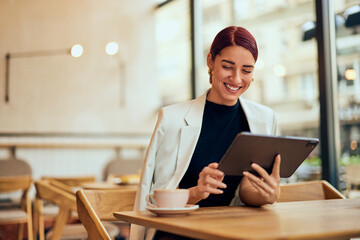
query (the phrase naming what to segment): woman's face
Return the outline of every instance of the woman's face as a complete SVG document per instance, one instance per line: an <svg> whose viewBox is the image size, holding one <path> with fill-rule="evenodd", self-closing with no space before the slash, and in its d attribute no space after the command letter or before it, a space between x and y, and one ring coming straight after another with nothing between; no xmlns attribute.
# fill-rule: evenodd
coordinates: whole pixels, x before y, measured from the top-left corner
<svg viewBox="0 0 360 240"><path fill-rule="evenodd" d="M255 62L254 58L250 51L240 46L229 46L225 48L216 56L214 62L211 58L210 52L207 57L207 63L212 75L212 86L207 98L210 101L219 104L231 106L235 105L239 96L247 90L253 79L253 74Z"/></svg>

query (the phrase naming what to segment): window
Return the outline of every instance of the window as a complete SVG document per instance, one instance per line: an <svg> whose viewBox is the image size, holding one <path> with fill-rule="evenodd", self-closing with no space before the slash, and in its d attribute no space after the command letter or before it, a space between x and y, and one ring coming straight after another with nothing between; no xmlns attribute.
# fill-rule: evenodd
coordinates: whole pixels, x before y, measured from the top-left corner
<svg viewBox="0 0 360 240"><path fill-rule="evenodd" d="M313 0L291 1L278 0L274 1L229 0L214 0L210 1L203 1L203 26L204 56L208 53L212 41L216 33L226 26L235 25L247 28L257 40L259 51L259 57L255 67L254 82L243 96L249 99L271 107L276 113L281 131L281 135L319 137L319 108L317 76L317 47L314 32L306 33L303 28L304 23L315 21L315 5ZM320 147L318 146L314 152L299 170L296 176L296 180L321 179ZM204 78L199 80L203 85L203 89L210 87L207 74L204 74ZM204 61L203 72L207 73L206 61Z"/></svg>
<svg viewBox="0 0 360 240"><path fill-rule="evenodd" d="M338 81L337 91L339 119L340 125L340 141L341 145L340 168L340 174L344 173L341 179L342 183L342 187L349 198L359 193L360 181L360 75L360 8L359 1L349 0L347 1L336 1L335 9L336 23L337 71Z"/></svg>
<svg viewBox="0 0 360 240"><path fill-rule="evenodd" d="M156 72L162 99L162 105L167 105L188 100L191 99L191 82L190 78L191 74L191 49L190 26L190 18L189 1L172 1L156 10L156 16Z"/></svg>

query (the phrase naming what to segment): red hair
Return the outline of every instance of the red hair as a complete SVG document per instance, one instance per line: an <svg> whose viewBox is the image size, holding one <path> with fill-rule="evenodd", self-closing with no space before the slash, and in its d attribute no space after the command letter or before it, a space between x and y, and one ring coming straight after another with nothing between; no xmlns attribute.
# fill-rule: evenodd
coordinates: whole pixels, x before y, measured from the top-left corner
<svg viewBox="0 0 360 240"><path fill-rule="evenodd" d="M256 40L250 32L244 28L235 26L229 26L218 33L214 39L210 49L211 56L213 61L215 58L221 51L223 49L229 46L239 46L243 47L249 51L250 51L254 58L256 63L258 55L258 50Z"/></svg>

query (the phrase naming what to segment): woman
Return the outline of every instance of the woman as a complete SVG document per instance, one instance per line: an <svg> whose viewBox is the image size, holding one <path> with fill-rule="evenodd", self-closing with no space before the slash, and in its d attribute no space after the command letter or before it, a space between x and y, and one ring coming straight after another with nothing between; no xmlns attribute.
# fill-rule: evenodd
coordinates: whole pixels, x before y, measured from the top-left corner
<svg viewBox="0 0 360 240"><path fill-rule="evenodd" d="M270 175L257 164L253 164L252 168L257 171L260 177L244 171L244 177L238 177L224 176L223 172L217 169L219 161L237 134L242 131L248 131L259 134L276 134L276 119L272 110L259 104L244 99L240 97L250 86L253 80L253 72L258 53L257 45L253 36L244 28L232 26L226 28L219 32L212 43L210 51L207 56L207 65L209 69L209 79L212 86L206 93L196 99L187 102L165 107L160 110L159 117L148 149L143 167L135 204L135 210L144 210L146 205L145 200L146 195L155 189L188 188L190 192L189 204L197 204L201 206L213 206L228 205L240 198L241 202L249 205L258 206L274 203L278 198L280 193L279 182L280 156L276 157L272 173ZM132 226L131 238L143 239L143 234L137 227ZM148 230L146 238L152 238L152 233ZM160 232L157 236L164 234Z"/></svg>

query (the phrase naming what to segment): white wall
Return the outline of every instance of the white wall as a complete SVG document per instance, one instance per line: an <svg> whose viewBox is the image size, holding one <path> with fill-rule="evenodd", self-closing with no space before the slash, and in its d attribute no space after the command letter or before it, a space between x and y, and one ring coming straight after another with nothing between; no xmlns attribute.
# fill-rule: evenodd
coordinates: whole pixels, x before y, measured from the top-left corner
<svg viewBox="0 0 360 240"><path fill-rule="evenodd" d="M74 0L34 0L24 1L2 0L0 4L0 83L2 91L0 91L0 132L92 132L99 133L147 132L153 127L155 114L160 102L154 71L155 47L154 32L154 1L142 0L129 1L123 0ZM77 59L65 54L52 56L17 58L10 58L10 103L4 102L5 70L5 53L11 53L63 49L69 48L78 42L84 46L84 55ZM115 56L105 55L105 45L111 41L117 41L120 46L120 52ZM120 62L125 62L125 69L119 69Z"/></svg>
<svg viewBox="0 0 360 240"><path fill-rule="evenodd" d="M0 6L0 134L11 133L83 133L122 134L133 133L150 135L154 127L160 100L155 74L155 44L154 27L155 1L143 0L51 0L1 0ZM18 157L30 163L35 179L45 175L69 176L95 174L100 180L104 166L116 155L113 149L103 150L99 149L21 148L16 151ZM38 57L12 58L10 62L10 102L5 103L5 53L31 52L49 50L66 49L77 43L84 45L84 54L79 58L74 58L67 54ZM111 41L119 42L120 50L119 55L111 56L105 55L105 45ZM7 158L7 151L0 148L1 158ZM124 72L118 65L122 62L126 65Z"/></svg>

